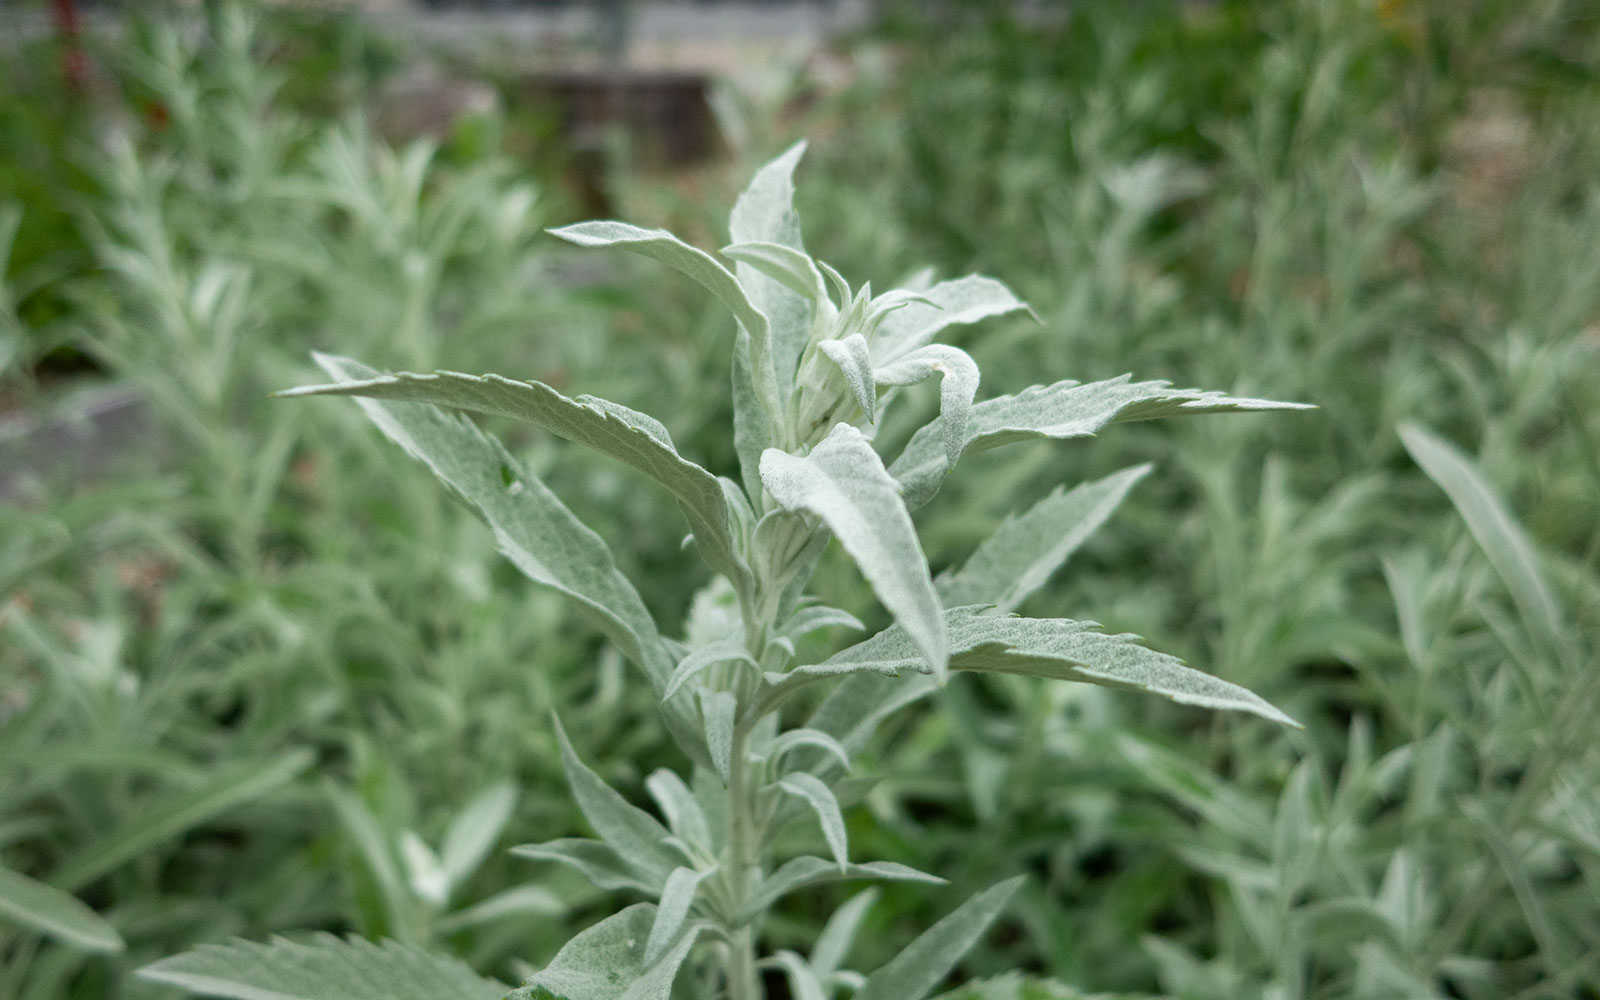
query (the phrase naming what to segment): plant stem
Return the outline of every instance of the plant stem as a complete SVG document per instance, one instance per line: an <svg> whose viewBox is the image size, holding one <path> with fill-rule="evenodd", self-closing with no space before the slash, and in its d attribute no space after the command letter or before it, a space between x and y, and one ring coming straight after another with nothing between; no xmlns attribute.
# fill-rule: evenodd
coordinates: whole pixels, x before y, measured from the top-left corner
<svg viewBox="0 0 1600 1000"><path fill-rule="evenodd" d="M753 891L758 864L751 820L752 798L748 782L746 761L747 753L748 725L742 722L735 726L732 744L728 787L730 860L733 867L731 878L736 912L742 912ZM730 944L726 968L728 1000L763 1000L763 991L755 969L754 914L740 926L730 929Z"/></svg>

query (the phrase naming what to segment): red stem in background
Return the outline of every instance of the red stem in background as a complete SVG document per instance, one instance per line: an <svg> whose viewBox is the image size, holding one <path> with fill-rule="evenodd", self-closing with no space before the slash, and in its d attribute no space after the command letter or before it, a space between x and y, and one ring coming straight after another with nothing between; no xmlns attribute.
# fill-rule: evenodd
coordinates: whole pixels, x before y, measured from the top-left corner
<svg viewBox="0 0 1600 1000"><path fill-rule="evenodd" d="M61 46L61 69L68 86L74 92L82 93L88 88L89 72L87 57L81 45L81 18L75 0L52 0L51 9Z"/></svg>

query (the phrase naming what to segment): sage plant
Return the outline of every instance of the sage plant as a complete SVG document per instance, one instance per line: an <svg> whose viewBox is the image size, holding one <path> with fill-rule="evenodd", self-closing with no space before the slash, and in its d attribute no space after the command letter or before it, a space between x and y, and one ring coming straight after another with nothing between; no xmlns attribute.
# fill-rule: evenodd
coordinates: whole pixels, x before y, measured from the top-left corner
<svg viewBox="0 0 1600 1000"><path fill-rule="evenodd" d="M760 170L731 213L732 244L714 256L663 232L607 220L553 231L578 246L623 249L659 260L703 285L733 313L732 388L740 481L719 476L681 455L661 422L621 404L500 375L378 373L346 357L316 356L333 381L283 394L354 396L383 433L430 469L485 520L503 553L532 580L570 596L625 655L658 699L664 724L690 764L686 774L660 768L645 781L655 812L631 803L588 768L555 722L571 792L597 838L566 838L514 849L525 857L572 866L600 888L644 898L576 936L511 996L519 1000L666 1000L672 995L759 1000L766 969L782 973L796 999L920 1000L938 987L1018 886L1016 878L976 894L869 975L848 968L849 948L872 896L855 896L832 916L807 954L761 949L764 915L786 895L841 880L942 881L896 862L853 857L842 812L862 790L849 767L881 721L963 671L988 671L1151 691L1183 703L1293 722L1254 694L1087 622L1014 615L1147 470L1141 466L1052 495L1001 525L958 569L933 577L911 520L964 456L1028 439L1085 437L1116 421L1293 406L1122 378L1084 384L1067 380L977 402L979 369L967 352L935 340L949 328L1028 309L1002 283L980 275L876 295L805 252L791 196L800 143ZM519 419L613 457L663 487L676 501L695 549L715 576L694 601L680 640L665 635L600 538L503 447L455 410ZM210 945L150 966L148 977L228 997L290 996L317 1000L500 997L507 989L451 961L401 947L325 938L312 943ZM797 656L801 638L822 629L862 631L859 620L806 594L818 557L833 538L851 556L894 624L821 660ZM874 447L874 430L907 386L937 381L939 410L889 462ZM817 825L824 854L777 857L779 833L797 822Z"/></svg>

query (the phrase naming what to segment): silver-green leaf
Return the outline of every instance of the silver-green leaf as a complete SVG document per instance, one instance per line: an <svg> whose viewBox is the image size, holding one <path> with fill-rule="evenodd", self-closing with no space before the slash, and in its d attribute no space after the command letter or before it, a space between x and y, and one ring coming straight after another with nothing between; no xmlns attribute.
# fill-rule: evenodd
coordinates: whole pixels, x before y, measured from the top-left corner
<svg viewBox="0 0 1600 1000"><path fill-rule="evenodd" d="M529 859L554 862L570 867L596 886L605 890L656 893L664 883L664 878L624 859L618 851L604 842L585 838L563 838L543 843L519 845L511 849L510 854Z"/></svg>
<svg viewBox="0 0 1600 1000"><path fill-rule="evenodd" d="M756 393L769 414L777 412L779 403L768 317L751 299L736 276L709 254L685 243L667 231L646 229L617 221L590 221L550 230L553 235L584 247L618 247L661 261L699 283L710 291L732 312L749 337L749 355Z"/></svg>
<svg viewBox="0 0 1600 1000"><path fill-rule="evenodd" d="M931 342L942 331L950 326L974 323L986 318L1028 310L1028 306L1014 295L1005 285L994 279L976 275L970 275L959 279L943 282L917 294L927 302L913 302L887 316L873 339L874 354L883 362L893 361Z"/></svg>
<svg viewBox="0 0 1600 1000"><path fill-rule="evenodd" d="M568 781L578 808L601 838L625 860L646 872L655 880L663 881L677 863L676 856L662 843L670 834L657 820L625 799L585 765L577 756L560 723L556 720L555 729Z"/></svg>
<svg viewBox="0 0 1600 1000"><path fill-rule="evenodd" d="M698 935L699 926L689 925L655 961L646 961L645 952L658 907L644 902L626 909L577 934L560 950L550 964L509 995L509 1000L668 1000L674 978Z"/></svg>
<svg viewBox="0 0 1600 1000"><path fill-rule="evenodd" d="M225 944L207 944L142 968L138 974L143 978L209 996L239 1000L441 1000L499 1000L509 990L505 985L482 977L457 959L431 954L390 940L379 945L356 938L345 940L323 934L304 944L277 938L266 944L238 941Z"/></svg>
<svg viewBox="0 0 1600 1000"><path fill-rule="evenodd" d="M1243 711L1286 725L1298 726L1292 719L1250 691L1190 667L1174 657L1145 648L1131 635L1102 633L1094 622L985 615L986 606L956 608L946 613L951 645L950 668L1067 680L1160 694L1176 702L1213 709ZM789 678L822 677L865 671L883 674L927 671L916 645L898 624L815 665L799 667L789 673Z"/></svg>
<svg viewBox="0 0 1600 1000"><path fill-rule="evenodd" d="M830 788L813 774L801 772L784 776L777 784L782 790L801 799L808 804L816 815L830 850L842 873L848 868L848 846L846 829L839 804Z"/></svg>
<svg viewBox="0 0 1600 1000"><path fill-rule="evenodd" d="M1419 466L1445 492L1466 523L1471 534L1506 587L1527 627L1548 649L1561 650L1566 642L1560 607L1548 585L1536 547L1471 460L1454 447L1419 425L1407 423L1398 428L1403 443Z"/></svg>
<svg viewBox="0 0 1600 1000"><path fill-rule="evenodd" d="M783 896L797 889L840 881L866 879L914 882L929 884L943 884L945 879L893 862L852 863L841 868L836 862L808 855L795 858L783 864L760 882L743 912L745 916L762 912Z"/></svg>
<svg viewBox="0 0 1600 1000"><path fill-rule="evenodd" d="M876 391L871 359L866 337L859 333L854 333L841 340L823 340L818 345L818 349L837 366L855 401L870 423L876 420Z"/></svg>
<svg viewBox="0 0 1600 1000"><path fill-rule="evenodd" d="M47 935L73 947L95 952L115 952L125 948L121 936L110 923L74 896L55 887L4 867L0 867L0 916Z"/></svg>
<svg viewBox="0 0 1600 1000"><path fill-rule="evenodd" d="M939 432L945 447L948 465L953 467L966 445L966 435L980 379L979 367L965 351L947 345L929 344L876 370L873 375L878 384L900 386L915 384L937 375L941 379Z"/></svg>
<svg viewBox="0 0 1600 1000"><path fill-rule="evenodd" d="M647 965L654 964L667 950L671 943L676 940L693 904L700 882L709 872L680 867L672 871L664 884L659 901L656 915L646 942L643 962Z"/></svg>
<svg viewBox="0 0 1600 1000"><path fill-rule="evenodd" d="M1223 393L1173 388L1166 381L1131 382L1129 375L1089 384L1064 381L977 403L973 408L962 454L971 454L1018 441L1037 438L1068 439L1091 436L1110 423L1136 421L1172 416L1225 412L1309 408L1304 404L1231 397ZM935 495L949 466L943 440L933 425L919 429L890 468L903 487L908 506L914 509Z"/></svg>
<svg viewBox="0 0 1600 1000"><path fill-rule="evenodd" d="M921 1000L942 982L967 950L974 944L998 915L1024 880L1019 876L1001 883L971 898L919 936L893 959L870 975L852 1000Z"/></svg>
<svg viewBox="0 0 1600 1000"><path fill-rule="evenodd" d="M1010 613L1035 591L1105 522L1131 488L1152 469L1146 464L1125 469L1104 478L1079 485L1070 491L1056 490L1021 515L1006 519L981 543L959 570L942 575L934 582L947 608L990 602L1002 613Z"/></svg>
<svg viewBox="0 0 1600 1000"><path fill-rule="evenodd" d="M692 529L703 557L712 568L738 582L746 572L733 541L734 513L716 476L679 455L664 427L654 418L614 402L591 396L569 398L541 382L516 380L496 375L477 376L453 372L378 374L348 359L318 354L316 360L342 382L286 390L280 396L343 395L398 402L424 403L523 420L575 443L582 444L618 460L658 482L676 498ZM412 443L425 448L430 442L419 440L421 419L411 420ZM433 436L464 436L436 430ZM440 472L434 460L417 455ZM469 495L469 500L482 506L480 498Z"/></svg>
<svg viewBox="0 0 1600 1000"><path fill-rule="evenodd" d="M885 607L914 639L924 659L937 675L943 675L948 655L943 616L910 516L894 483L873 448L857 428L840 423L806 456L800 458L771 448L762 457L761 476L766 489L779 504L790 511L811 513L822 519L857 564Z"/></svg>

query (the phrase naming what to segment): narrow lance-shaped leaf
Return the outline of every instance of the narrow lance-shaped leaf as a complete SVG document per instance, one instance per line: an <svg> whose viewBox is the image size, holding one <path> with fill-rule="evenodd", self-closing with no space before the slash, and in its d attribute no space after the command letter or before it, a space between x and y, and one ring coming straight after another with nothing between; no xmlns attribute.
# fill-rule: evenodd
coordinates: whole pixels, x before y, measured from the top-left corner
<svg viewBox="0 0 1600 1000"><path fill-rule="evenodd" d="M797 953L785 949L776 952L764 962L783 970L789 983L791 996L796 1000L827 1000L827 996L816 974L804 958Z"/></svg>
<svg viewBox="0 0 1600 1000"><path fill-rule="evenodd" d="M942 575L934 582L947 608L991 602L1002 615L1013 611L1036 590L1100 527L1125 497L1130 488L1151 470L1150 464L1129 468L1063 492L1059 488L1021 515L1006 519L981 543L959 570Z"/></svg>
<svg viewBox="0 0 1600 1000"><path fill-rule="evenodd" d="M1131 382L1127 375L1114 379L1087 384L1065 381L978 403L973 407L962 454L970 454L1018 441L1037 438L1067 439L1091 436L1109 423L1153 419L1168 416L1240 411L1310 408L1302 404L1229 397L1225 393L1173 388L1164 381ZM916 432L890 470L903 487L908 507L916 508L935 495L949 466L943 440L931 424Z"/></svg>
<svg viewBox="0 0 1600 1000"><path fill-rule="evenodd" d="M953 609L946 614L952 650L950 669L1006 673L1073 681L1160 694L1180 703L1215 709L1245 711L1288 726L1298 724L1250 691L1189 667L1174 657L1142 647L1135 636L1100 633L1093 622L991 616L980 606ZM783 676L791 684L804 679L865 671L887 674L926 672L916 645L898 624L815 665L796 668Z"/></svg>
<svg viewBox="0 0 1600 1000"><path fill-rule="evenodd" d="M662 695L663 700L670 699L682 686L699 673L713 665L729 662L741 663L757 668L756 662L745 649L742 642L737 639L726 639L692 650L679 661Z"/></svg>
<svg viewBox="0 0 1600 1000"><path fill-rule="evenodd" d="M866 628L854 615L837 608L817 605L798 609L780 628L781 633L791 639L797 639L818 629L829 627L846 627L860 632Z"/></svg>
<svg viewBox="0 0 1600 1000"><path fill-rule="evenodd" d="M308 768L315 758L311 752L302 750L260 762L248 762L221 768L202 784L157 800L122 824L108 830L73 853L57 869L49 881L67 892L76 891L156 846L249 801L261 797L289 783Z"/></svg>
<svg viewBox="0 0 1600 1000"><path fill-rule="evenodd" d="M552 235L584 247L618 247L661 261L699 283L713 293L735 316L750 337L750 358L757 394L770 414L779 411L779 397L773 361L768 318L751 300L735 275L709 254L685 243L665 230L651 230L616 221L590 221L551 230Z"/></svg>
<svg viewBox="0 0 1600 1000"><path fill-rule="evenodd" d="M657 913L646 942L644 961L646 965L652 964L660 958L677 937L692 907L700 883L707 873L679 866L671 872L664 884L658 904Z"/></svg>
<svg viewBox="0 0 1600 1000"><path fill-rule="evenodd" d="M893 959L870 975L852 1000L923 1000L947 975L996 918L1024 880L1020 876L1001 883L973 897L915 939Z"/></svg>
<svg viewBox="0 0 1600 1000"><path fill-rule="evenodd" d="M510 854L534 860L549 861L570 867L599 888L610 891L636 891L644 893L657 893L665 880L653 864L648 870L625 859L611 846L601 841L584 838L561 838L538 844L519 845L511 849Z"/></svg>
<svg viewBox="0 0 1600 1000"><path fill-rule="evenodd" d="M568 781L578 808L596 831L621 857L661 880L676 866L674 856L663 844L669 832L650 815L627 801L585 765L577 756L558 719L554 724Z"/></svg>
<svg viewBox="0 0 1600 1000"><path fill-rule="evenodd" d="M700 804L678 773L660 767L646 779L646 787L667 820L673 834L691 845L701 845L711 850L715 844L710 825Z"/></svg>
<svg viewBox="0 0 1600 1000"><path fill-rule="evenodd" d="M399 402L425 403L523 420L575 443L582 444L618 460L658 482L677 499L693 531L702 554L712 568L738 582L748 573L732 541L733 512L716 476L678 454L665 428L654 418L614 402L590 396L569 398L541 382L515 380L496 375L476 376L452 372L380 375L348 359L318 354L316 360L342 383L288 389L279 396L344 395ZM391 410L389 424L399 424L413 446L425 449L437 439L464 435L434 428L429 436L420 417L404 422ZM432 458L417 454L443 477L437 454ZM468 496L469 501L482 506L480 497ZM395 439L410 451L407 441Z"/></svg>
<svg viewBox="0 0 1600 1000"><path fill-rule="evenodd" d="M816 815L830 850L842 873L849 866L846 828L838 802L827 785L814 775L807 773L797 773L784 776L779 782L779 788L805 801Z"/></svg>
<svg viewBox="0 0 1600 1000"><path fill-rule="evenodd" d="M100 952L120 951L125 946L122 938L112 925L77 898L59 889L4 867L0 867L0 917L36 930L76 948Z"/></svg>
<svg viewBox="0 0 1600 1000"><path fill-rule="evenodd" d="M828 301L827 285L815 261L801 250L777 243L756 241L733 244L722 249L722 254L742 265L746 265L777 282L792 293L816 304Z"/></svg>
<svg viewBox="0 0 1600 1000"><path fill-rule="evenodd" d="M926 303L913 302L887 316L873 339L874 354L884 363L893 361L931 342L942 331L950 326L974 323L986 318L1028 310L1028 306L997 280L977 275L940 283L917 293Z"/></svg>
<svg viewBox="0 0 1600 1000"><path fill-rule="evenodd" d="M692 925L654 962L645 961L645 949L658 907L640 902L579 933L562 947L550 964L508 995L507 1000L669 1000L673 979L697 936L698 928Z"/></svg>
<svg viewBox="0 0 1600 1000"><path fill-rule="evenodd" d="M431 401L530 420L555 433L594 446L673 486L685 510L700 510L706 518L703 553L717 552L719 534L726 538L727 512L720 482L700 468L677 457L658 425L641 414L632 422L618 416L619 407L600 408L569 399L540 384L457 376L383 376L351 359L317 353L316 360L339 384L290 390L289 394L335 394L356 396L359 407L387 437L424 464L482 517L493 533L499 550L528 578L577 600L606 634L641 670L659 697L673 668L654 621L635 588L617 569L607 544L574 515L538 478L528 474L502 446L463 417L423 403ZM674 738L691 758L708 762L691 706L680 699L665 704L663 715Z"/></svg>
<svg viewBox="0 0 1600 1000"><path fill-rule="evenodd" d="M916 350L902 358L877 369L873 374L877 384L901 386L915 384L937 375L941 379L940 435L945 447L948 465L953 466L966 446L966 434L980 379L979 367L965 351L947 345L931 344Z"/></svg>
<svg viewBox="0 0 1600 1000"><path fill-rule="evenodd" d="M944 673L947 657L945 628L938 598L907 509L877 454L857 428L840 423L807 456L797 457L771 448L762 456L761 475L766 489L785 510L809 512L821 518L857 564L881 601L914 639L927 664L939 675Z"/></svg>
<svg viewBox="0 0 1600 1000"><path fill-rule="evenodd" d="M440 860L452 884L458 884L474 871L493 847L509 820L516 800L516 787L507 781L492 786L474 798L450 824L441 846Z"/></svg>
<svg viewBox="0 0 1600 1000"><path fill-rule="evenodd" d="M733 739L736 715L738 710L738 699L732 692L706 689L701 689L697 693L701 709L703 730L713 768L725 783L730 780Z"/></svg>
<svg viewBox="0 0 1600 1000"><path fill-rule="evenodd" d="M1458 450L1419 425L1407 423L1398 430L1408 451L1427 475L1447 494L1508 591L1528 627L1548 649L1561 650L1565 642L1559 606L1547 583L1534 544L1472 462Z"/></svg>
<svg viewBox="0 0 1600 1000"><path fill-rule="evenodd" d="M741 918L747 918L764 910L785 895L799 889L840 881L867 879L943 884L945 879L893 862L852 863L841 868L836 862L808 855L788 860L759 883Z"/></svg>
<svg viewBox="0 0 1600 1000"><path fill-rule="evenodd" d="M278 939L266 944L238 941L227 944L208 944L147 966L139 971L140 977L210 996L240 1000L441 1000L498 1000L506 994L508 986L480 976L459 960L429 953L390 940L380 945L354 938L345 941L323 933L307 944Z"/></svg>
<svg viewBox="0 0 1600 1000"><path fill-rule="evenodd" d="M803 139L761 168L738 199L730 216L730 237L734 243L776 245L803 255L804 249L799 218L793 207L793 173L806 147ZM770 275L736 257L735 273L757 307L768 317L774 370L781 393L791 383L794 367L810 333L812 303L809 296L796 294Z"/></svg>
<svg viewBox="0 0 1600 1000"><path fill-rule="evenodd" d="M850 898L831 915L818 935L809 956L809 962L819 975L826 977L841 969L856 938L867 911L873 906L880 894L878 887L871 887Z"/></svg>

